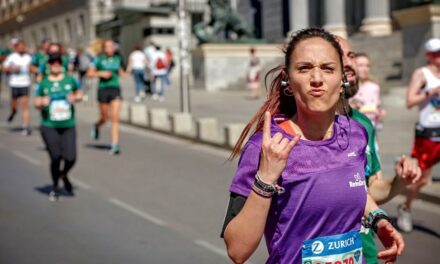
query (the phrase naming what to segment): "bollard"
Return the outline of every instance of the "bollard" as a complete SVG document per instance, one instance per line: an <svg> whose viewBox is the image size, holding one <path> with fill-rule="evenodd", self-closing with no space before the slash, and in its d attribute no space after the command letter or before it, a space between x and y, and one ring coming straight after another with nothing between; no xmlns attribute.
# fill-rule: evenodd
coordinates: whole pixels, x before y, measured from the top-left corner
<svg viewBox="0 0 440 264"><path fill-rule="evenodd" d="M166 109L158 108L154 108L156 109L151 109L149 112L150 125L153 129L165 132L171 132L171 127L169 115L167 110Z"/></svg>
<svg viewBox="0 0 440 264"><path fill-rule="evenodd" d="M197 139L201 141L204 141L209 143L218 144L222 144L224 141L224 137L220 135L219 131L219 127L217 119L213 118L201 118L197 120Z"/></svg>
<svg viewBox="0 0 440 264"><path fill-rule="evenodd" d="M233 148L237 142L242 132L246 125L247 124L239 123L235 123L233 124L229 124L225 125L224 129L226 138L226 143L227 147Z"/></svg>
<svg viewBox="0 0 440 264"><path fill-rule="evenodd" d="M131 104L130 107L130 123L135 125L144 127L148 127L149 123L148 115L147 113L147 109L146 105L142 104Z"/></svg>
<svg viewBox="0 0 440 264"><path fill-rule="evenodd" d="M173 113L172 116L172 132L173 134L187 137L195 137L195 132L192 118L191 114L187 113Z"/></svg>

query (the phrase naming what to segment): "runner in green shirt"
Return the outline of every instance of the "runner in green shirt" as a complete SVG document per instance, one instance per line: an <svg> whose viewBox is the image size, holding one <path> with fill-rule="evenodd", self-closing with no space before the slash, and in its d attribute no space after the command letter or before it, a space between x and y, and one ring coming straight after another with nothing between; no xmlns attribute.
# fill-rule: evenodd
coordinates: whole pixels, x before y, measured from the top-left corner
<svg viewBox="0 0 440 264"><path fill-rule="evenodd" d="M111 110L111 122L112 126L111 131L111 154L116 155L120 153L119 138L119 116L122 98L119 80L119 76L127 77L127 73L125 72L123 62L121 56L116 53L115 43L111 40L105 40L103 43L103 54L99 55L91 66L87 74L90 77L99 77L98 99L100 112L100 118L97 123L95 123L92 129L91 135L93 139L98 140L99 138L99 129L108 119L108 111Z"/></svg>
<svg viewBox="0 0 440 264"><path fill-rule="evenodd" d="M32 60L32 64L31 69L34 74L38 75L40 67L47 62L47 55L51 42L48 40L50 39L44 39L41 44L41 49L34 54Z"/></svg>
<svg viewBox="0 0 440 264"><path fill-rule="evenodd" d="M37 96L34 103L35 107L41 111L41 133L51 160L50 164L53 187L49 195L50 201L57 201L60 193L58 184L60 177L63 181L65 190L69 195L73 194L73 189L68 177L68 173L72 168L76 160L76 141L75 114L74 103L81 100L82 93L78 86L78 82L72 77L64 73L62 69L62 60L60 54L50 54L48 60L51 73L40 82L37 92Z"/></svg>
<svg viewBox="0 0 440 264"><path fill-rule="evenodd" d="M367 163L365 169L365 173L367 180L368 190L371 195L378 205L384 204L403 191L405 186L418 181L421 177L421 171L416 160L403 155L397 163L395 167L396 171L396 176L390 181L386 180L382 174L380 162L375 145L375 132L371 123L365 115L355 110L350 109L348 114L356 121L362 124L368 133L368 146L366 150L367 158ZM344 71L350 84L350 88L345 91L345 99L348 99L355 95L358 90L358 85L357 70L355 64L355 53L348 41L340 37L337 37L340 45L343 51L343 57ZM374 235L372 230L364 228L361 232L361 236L363 245L363 254L367 261L367 264L374 264L378 263L377 254L377 250L374 241ZM341 109L340 112L342 113L345 111Z"/></svg>
<svg viewBox="0 0 440 264"><path fill-rule="evenodd" d="M42 53L41 53L35 57L35 62L37 63L38 69L37 68L38 73L37 82L41 81L44 77L49 75L50 73L50 68L48 64L48 58L49 54L63 54L61 55L62 65L62 71L65 73L69 73L69 69L71 68L71 64L68 55L63 53L63 47L61 44L57 43L51 43L48 47L47 52L46 54Z"/></svg>

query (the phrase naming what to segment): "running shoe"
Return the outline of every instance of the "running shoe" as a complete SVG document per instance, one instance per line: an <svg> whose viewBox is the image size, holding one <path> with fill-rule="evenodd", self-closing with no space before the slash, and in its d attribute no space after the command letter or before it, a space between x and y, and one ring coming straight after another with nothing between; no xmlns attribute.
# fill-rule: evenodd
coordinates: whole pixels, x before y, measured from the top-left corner
<svg viewBox="0 0 440 264"><path fill-rule="evenodd" d="M54 202L55 202L59 200L59 189L54 187L50 193L49 194L49 201Z"/></svg>
<svg viewBox="0 0 440 264"><path fill-rule="evenodd" d="M112 144L111 147L110 154L112 155L116 155L120 154L120 149L119 144Z"/></svg>
<svg viewBox="0 0 440 264"><path fill-rule="evenodd" d="M413 230L413 226L411 213L409 209L403 207L403 205L399 205L398 208L398 215L397 224L400 230L407 233L411 232Z"/></svg>
<svg viewBox="0 0 440 264"><path fill-rule="evenodd" d="M98 126L94 125L91 130L91 138L95 140L98 140L99 138L99 130Z"/></svg>
<svg viewBox="0 0 440 264"><path fill-rule="evenodd" d="M8 123L11 123L13 120L15 116L16 112L17 111L12 111L9 116L7 120Z"/></svg>
<svg viewBox="0 0 440 264"><path fill-rule="evenodd" d="M74 194L73 193L73 187L67 176L68 175L64 175L63 174L62 179L64 186L65 191L70 195Z"/></svg>
<svg viewBox="0 0 440 264"><path fill-rule="evenodd" d="M22 132L21 132L23 136L27 136L31 135L32 132L30 128L28 127L24 127L26 128L23 128Z"/></svg>

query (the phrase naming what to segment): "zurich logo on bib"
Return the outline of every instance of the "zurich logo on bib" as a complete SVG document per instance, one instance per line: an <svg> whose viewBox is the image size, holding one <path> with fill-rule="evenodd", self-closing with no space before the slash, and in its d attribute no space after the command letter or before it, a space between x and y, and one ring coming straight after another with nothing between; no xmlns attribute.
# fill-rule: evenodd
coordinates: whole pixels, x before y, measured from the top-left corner
<svg viewBox="0 0 440 264"><path fill-rule="evenodd" d="M343 234L316 238L309 240L303 242L302 251L302 264L358 264L362 263L362 242L358 231L352 231Z"/></svg>

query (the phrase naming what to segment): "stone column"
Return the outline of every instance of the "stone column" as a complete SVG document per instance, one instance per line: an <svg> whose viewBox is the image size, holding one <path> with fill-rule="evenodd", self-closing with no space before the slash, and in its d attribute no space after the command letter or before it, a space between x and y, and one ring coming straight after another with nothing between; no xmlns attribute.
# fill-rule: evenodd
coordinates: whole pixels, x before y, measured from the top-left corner
<svg viewBox="0 0 440 264"><path fill-rule="evenodd" d="M381 36L390 35L392 32L391 21L389 13L389 0L366 0L365 7L366 15L362 22L361 31L366 33L372 36Z"/></svg>
<svg viewBox="0 0 440 264"><path fill-rule="evenodd" d="M309 26L309 17L308 2L310 1L304 0L289 0L289 12L290 32L294 32L301 29L306 28Z"/></svg>
<svg viewBox="0 0 440 264"><path fill-rule="evenodd" d="M324 0L325 17L325 21L324 28L334 34L342 37L347 38L347 34L345 14L345 0Z"/></svg>
<svg viewBox="0 0 440 264"><path fill-rule="evenodd" d="M403 57L402 70L403 82L407 83L412 74L413 70L416 68L426 64L424 45L427 40L433 37L440 38L440 4L433 4L429 5L425 5L413 7L392 12L402 31Z"/></svg>

